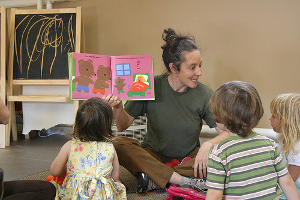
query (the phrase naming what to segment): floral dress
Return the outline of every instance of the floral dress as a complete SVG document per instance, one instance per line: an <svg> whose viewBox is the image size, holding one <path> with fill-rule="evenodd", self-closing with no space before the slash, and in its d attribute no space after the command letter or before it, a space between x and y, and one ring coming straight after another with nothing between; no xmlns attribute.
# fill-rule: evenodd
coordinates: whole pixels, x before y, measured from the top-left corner
<svg viewBox="0 0 300 200"><path fill-rule="evenodd" d="M113 200L126 199L126 191L125 187L122 183L116 182L112 179L111 174L113 168L112 164L114 159L114 149L112 143L102 142L83 142L73 139L71 146L71 151L67 165L67 174L61 187L57 184L54 183L57 189L56 199L70 199L74 200L76 199L81 200L90 199Z"/></svg>

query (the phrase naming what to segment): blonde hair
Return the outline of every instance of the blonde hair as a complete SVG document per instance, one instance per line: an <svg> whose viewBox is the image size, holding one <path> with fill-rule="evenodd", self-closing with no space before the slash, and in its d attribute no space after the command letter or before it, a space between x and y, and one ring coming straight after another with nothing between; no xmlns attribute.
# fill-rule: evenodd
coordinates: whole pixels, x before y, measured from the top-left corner
<svg viewBox="0 0 300 200"><path fill-rule="evenodd" d="M287 152L291 149L293 150L296 155L299 151L300 150L294 148L296 143L300 138L300 94L293 93L289 93L287 94L281 94L277 96L271 101L270 108L272 115L278 118L281 131L277 137L278 141L283 144L283 152Z"/></svg>
<svg viewBox="0 0 300 200"><path fill-rule="evenodd" d="M142 80L140 81L145 82L146 82L146 78L145 80L144 76L140 75L138 75L136 79L138 82L140 77Z"/></svg>

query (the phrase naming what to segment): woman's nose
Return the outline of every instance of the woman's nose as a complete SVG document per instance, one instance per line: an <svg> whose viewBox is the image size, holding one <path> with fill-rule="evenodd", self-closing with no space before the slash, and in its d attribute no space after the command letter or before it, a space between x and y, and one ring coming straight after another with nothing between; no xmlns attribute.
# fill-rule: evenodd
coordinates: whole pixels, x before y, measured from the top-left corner
<svg viewBox="0 0 300 200"><path fill-rule="evenodd" d="M200 76L202 75L202 70L200 66L197 70L196 74Z"/></svg>

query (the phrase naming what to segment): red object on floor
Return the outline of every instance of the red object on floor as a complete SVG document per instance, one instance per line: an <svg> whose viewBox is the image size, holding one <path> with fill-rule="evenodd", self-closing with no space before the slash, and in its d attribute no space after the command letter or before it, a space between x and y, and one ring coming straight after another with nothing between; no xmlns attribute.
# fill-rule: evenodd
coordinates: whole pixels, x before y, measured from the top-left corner
<svg viewBox="0 0 300 200"><path fill-rule="evenodd" d="M181 162L180 164L182 164L192 159L190 158L192 157L185 157Z"/></svg>
<svg viewBox="0 0 300 200"><path fill-rule="evenodd" d="M63 175L59 177L55 177L51 175L47 177L45 181L51 182L49 181L53 180L58 184L61 186L62 186L62 184L66 176L66 174Z"/></svg>
<svg viewBox="0 0 300 200"><path fill-rule="evenodd" d="M173 160L167 163L165 163L166 165L172 168L179 165L179 161L177 159L173 159Z"/></svg>

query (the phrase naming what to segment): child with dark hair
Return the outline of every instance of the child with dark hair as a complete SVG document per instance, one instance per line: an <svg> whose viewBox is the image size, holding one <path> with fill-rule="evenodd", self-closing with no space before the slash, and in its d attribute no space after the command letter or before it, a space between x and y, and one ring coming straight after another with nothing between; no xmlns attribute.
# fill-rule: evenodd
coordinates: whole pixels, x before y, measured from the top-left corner
<svg viewBox="0 0 300 200"><path fill-rule="evenodd" d="M118 158L112 143L113 136L111 127L113 120L113 112L111 106L104 100L96 97L85 101L80 106L77 112L75 122L73 134L72 133L73 139L64 144L58 155L53 162L50 169L51 175L58 177L66 173L66 176L61 187L53 181L52 182L57 188L56 199L126 199L126 190L124 185L120 182L119 175L119 165Z"/></svg>
<svg viewBox="0 0 300 200"><path fill-rule="evenodd" d="M264 113L260 97L256 89L247 82L233 81L221 85L215 92L210 101L210 108L220 129L228 132L231 136L214 146L209 156L208 167L207 185L208 189L206 199L267 199L280 199L281 192L277 184L278 183L286 196L290 199L300 199L297 189L286 168L281 155L274 141L264 136L259 135L252 130L258 123Z"/></svg>

